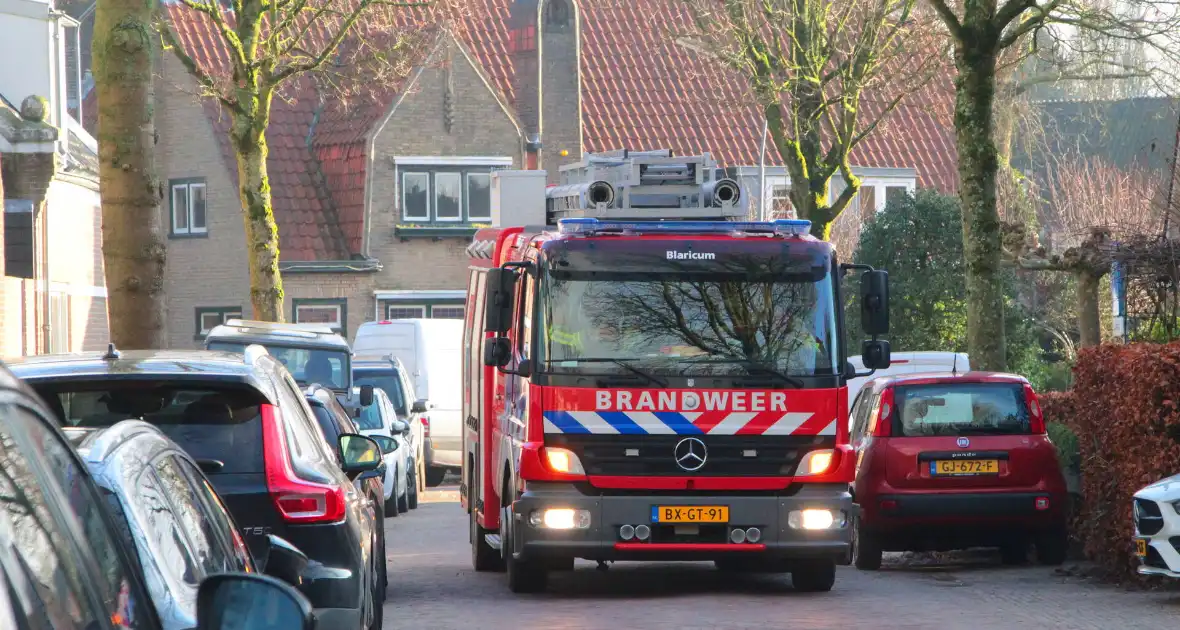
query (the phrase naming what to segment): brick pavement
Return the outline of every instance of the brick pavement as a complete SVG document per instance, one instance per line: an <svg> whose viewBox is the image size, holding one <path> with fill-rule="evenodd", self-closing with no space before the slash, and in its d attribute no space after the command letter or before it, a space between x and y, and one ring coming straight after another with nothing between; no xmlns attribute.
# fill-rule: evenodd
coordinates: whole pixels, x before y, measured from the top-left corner
<svg viewBox="0 0 1180 630"><path fill-rule="evenodd" d="M520 596L509 593L503 574L476 574L470 567L466 520L453 488L430 492L420 509L388 522L391 591L385 613L385 629L421 629L478 628L482 630L540 628L552 630L641 628L712 629L844 628L852 625L876 629L1001 630L1022 628L1083 630L1175 627L1180 617L1180 594L1135 592L1056 575L1053 569L1036 566L1009 568L990 561L950 566L900 566L896 562L875 574L841 566L834 591L823 594L794 594L788 576L728 576L715 571L710 564L616 564L606 574L595 571L592 563L580 562L576 572L555 575L545 594Z"/></svg>

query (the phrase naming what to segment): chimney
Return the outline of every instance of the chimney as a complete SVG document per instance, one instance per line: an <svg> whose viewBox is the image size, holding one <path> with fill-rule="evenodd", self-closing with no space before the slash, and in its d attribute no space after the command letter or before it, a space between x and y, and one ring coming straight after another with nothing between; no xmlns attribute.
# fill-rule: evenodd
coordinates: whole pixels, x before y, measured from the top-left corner
<svg viewBox="0 0 1180 630"><path fill-rule="evenodd" d="M523 125L526 139L540 134L540 65L538 39L539 0L514 0L510 12L509 24L510 28L510 50L514 68L513 83L516 109Z"/></svg>
<svg viewBox="0 0 1180 630"><path fill-rule="evenodd" d="M539 155L542 148L542 144L539 133L530 133L526 135L525 150L525 170L539 170Z"/></svg>

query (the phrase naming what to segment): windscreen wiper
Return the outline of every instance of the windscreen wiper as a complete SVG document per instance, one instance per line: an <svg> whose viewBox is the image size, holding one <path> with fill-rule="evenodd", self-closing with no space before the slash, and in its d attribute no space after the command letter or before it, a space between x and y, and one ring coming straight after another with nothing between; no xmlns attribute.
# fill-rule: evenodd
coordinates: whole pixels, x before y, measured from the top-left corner
<svg viewBox="0 0 1180 630"><path fill-rule="evenodd" d="M728 363L740 365L750 373L763 373L774 377L780 381L801 389L806 387L805 383L801 380L797 378L786 374L776 369L757 362L745 359L705 358L699 359L690 359L683 361L684 363L699 364L713 364Z"/></svg>
<svg viewBox="0 0 1180 630"><path fill-rule="evenodd" d="M610 358L602 357L600 358L582 358L576 359L577 362L594 363L613 363L643 378L649 382L666 388L669 386L668 382L658 377L633 366L627 362L639 359L619 358Z"/></svg>

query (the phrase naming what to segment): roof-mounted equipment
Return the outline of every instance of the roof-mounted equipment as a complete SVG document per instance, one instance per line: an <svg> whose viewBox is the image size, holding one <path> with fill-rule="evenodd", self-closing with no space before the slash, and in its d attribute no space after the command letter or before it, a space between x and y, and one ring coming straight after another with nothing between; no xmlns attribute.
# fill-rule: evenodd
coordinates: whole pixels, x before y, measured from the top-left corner
<svg viewBox="0 0 1180 630"><path fill-rule="evenodd" d="M547 217L550 223L569 218L588 218L648 221L671 220L733 221L745 218L747 211L741 205L741 186L736 180L719 177L717 165L708 153L694 156L674 156L671 150L643 151L621 150L588 155L581 162L560 167L560 184L547 189Z"/></svg>

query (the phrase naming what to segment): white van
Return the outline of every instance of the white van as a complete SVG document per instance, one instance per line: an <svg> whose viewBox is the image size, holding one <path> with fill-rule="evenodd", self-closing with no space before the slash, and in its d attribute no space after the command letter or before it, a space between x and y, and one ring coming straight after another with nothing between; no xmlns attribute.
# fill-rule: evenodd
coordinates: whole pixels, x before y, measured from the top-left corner
<svg viewBox="0 0 1180 630"><path fill-rule="evenodd" d="M963 373L971 371L967 353L939 352L892 352L890 368L875 371L871 376L852 379L848 383L848 404L850 409L864 383L876 377L900 374L925 373ZM860 355L848 358L858 373L866 371Z"/></svg>
<svg viewBox="0 0 1180 630"><path fill-rule="evenodd" d="M461 466L462 440L462 353L463 319L398 319L375 322L365 322L358 327L352 346L355 357L376 357L393 356L400 360L410 376L417 397L428 401L430 408L427 415L429 434L425 441L426 478L429 485L437 485L448 468L458 470Z"/></svg>

